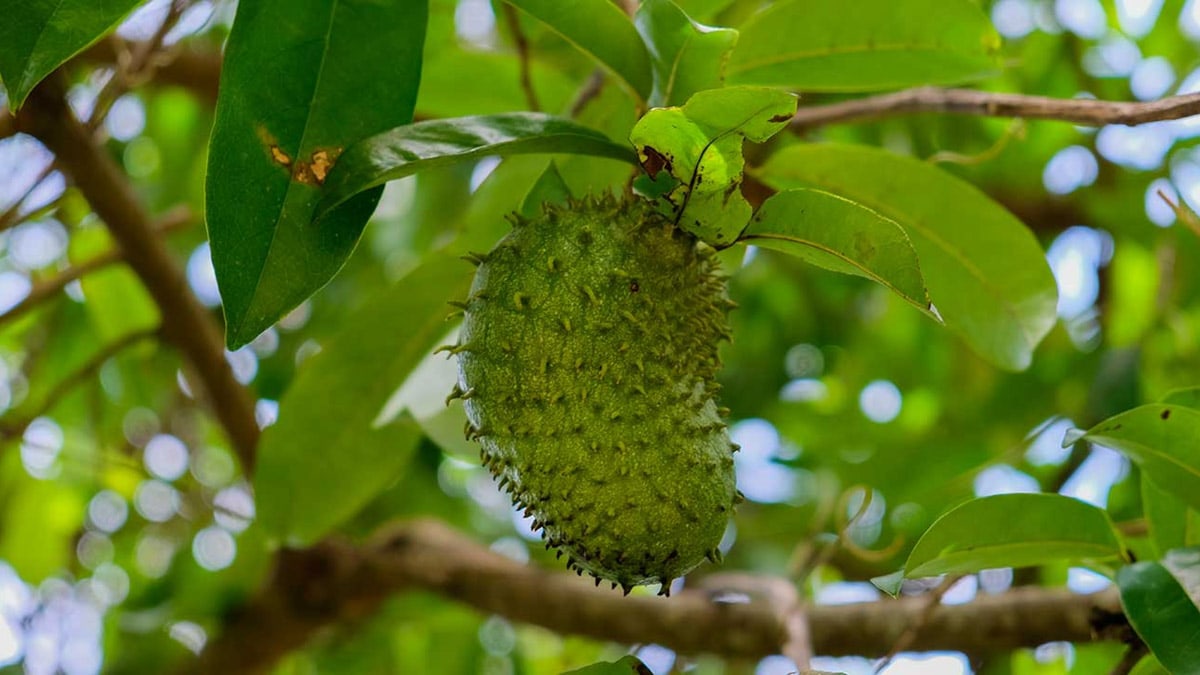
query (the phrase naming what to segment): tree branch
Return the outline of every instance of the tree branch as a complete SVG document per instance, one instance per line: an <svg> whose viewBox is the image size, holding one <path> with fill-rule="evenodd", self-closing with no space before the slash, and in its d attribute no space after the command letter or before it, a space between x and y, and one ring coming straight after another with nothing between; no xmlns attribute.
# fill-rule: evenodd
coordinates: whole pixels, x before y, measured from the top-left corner
<svg viewBox="0 0 1200 675"><path fill-rule="evenodd" d="M832 124L868 121L886 117L925 112L981 116L1055 120L1090 126L1121 124L1132 126L1156 121L1173 120L1200 114L1200 93L1177 96L1146 102L1116 102L1085 99L1058 99L1049 97L930 87L922 87L830 104L801 107L790 123L792 131L801 131Z"/></svg>
<svg viewBox="0 0 1200 675"><path fill-rule="evenodd" d="M921 87L907 90L824 105L802 106L790 124L793 131L802 131L826 125L868 121L888 117L927 112L950 114L1054 120L1090 126L1113 124L1137 125L1157 121L1173 120L1200 114L1200 94L1192 94L1145 102L1120 102L1085 99L1062 99L1038 96L931 87ZM221 55L215 51L183 50L156 72L155 81L187 87L210 102L216 99L221 67ZM85 51L80 58L99 63L116 63L118 48L111 39L102 41ZM0 138L5 128L0 114ZM589 82L588 91L596 88Z"/></svg>
<svg viewBox="0 0 1200 675"><path fill-rule="evenodd" d="M556 631L629 644L658 643L682 653L712 653L735 658L756 658L783 652L796 637L789 626L788 601L722 602L722 587L709 584L665 598L623 595L569 574L549 572L508 559L433 520L420 520L383 529L361 548L331 540L305 551L282 550L277 570L260 595L239 610L196 660L185 665L184 672L221 674L263 672L287 652L303 646L314 633L330 624L358 620L372 613L391 593L417 589L431 591L487 612ZM1051 641L1084 642L1127 639L1133 636L1113 590L1087 596L1043 588L1026 588L995 596L982 596L968 605L939 605L931 611L924 597L837 606L807 607L814 654L881 656L914 624L920 624L908 650L956 650L976 654L1036 646Z"/></svg>
<svg viewBox="0 0 1200 675"><path fill-rule="evenodd" d="M34 90L17 117L17 128L36 137L54 154L61 169L71 177L98 216L105 222L130 266L142 281L163 314L163 335L178 348L190 363L207 394L208 402L227 433L247 475L253 470L255 448L260 432L254 413L254 403L248 392L235 378L225 356L220 331L210 315L190 291L184 274L160 238L154 234L152 222L125 175L76 118L64 100L58 79L53 78Z"/></svg>
<svg viewBox="0 0 1200 675"><path fill-rule="evenodd" d="M128 58L118 59L112 75L109 80L96 96L91 115L85 126L90 130L97 130L103 122L115 101L124 93L136 85L149 79L159 65L158 61L169 62L169 58L163 59L163 42L167 34L180 18L184 8L180 0L170 0L166 15L150 39L143 42L130 44L131 49L127 52Z"/></svg>
<svg viewBox="0 0 1200 675"><path fill-rule="evenodd" d="M99 254L64 270L53 276L34 283L26 297L7 311L0 314L0 326L10 323L55 297L71 283L89 274L124 260L124 255L121 249L115 248ZM187 208L178 208L164 216L155 226L155 234L161 235L187 225L194 217Z"/></svg>
<svg viewBox="0 0 1200 675"><path fill-rule="evenodd" d="M157 83L184 87L211 104L216 102L222 65L222 56L218 50L201 50L189 49L185 44L172 49L169 61L156 65L152 81ZM121 52L135 52L138 48L137 43L127 43L114 36L100 41L80 54L77 60L98 64L119 65Z"/></svg>
<svg viewBox="0 0 1200 675"><path fill-rule="evenodd" d="M531 111L541 111L540 106L532 80L529 43L521 28L519 15L515 7L505 2L503 8L505 19L510 31L518 57L520 69L520 84L526 98L527 105Z"/></svg>
<svg viewBox="0 0 1200 675"><path fill-rule="evenodd" d="M21 436L34 420L46 414L69 393L87 380L93 377L107 361L138 342L158 334L160 328L156 328L132 332L103 347L84 364L55 385L40 403L35 406L32 411L25 414L18 418L0 420L0 434L5 440Z"/></svg>

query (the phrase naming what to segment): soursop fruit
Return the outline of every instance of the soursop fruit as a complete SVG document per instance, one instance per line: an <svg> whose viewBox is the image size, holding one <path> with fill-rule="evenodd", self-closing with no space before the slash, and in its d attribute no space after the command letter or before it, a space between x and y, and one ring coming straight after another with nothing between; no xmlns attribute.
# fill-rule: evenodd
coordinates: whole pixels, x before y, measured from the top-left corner
<svg viewBox="0 0 1200 675"><path fill-rule="evenodd" d="M733 307L714 252L640 202L603 197L549 206L535 219L513 218L513 229L490 253L467 256L479 266L468 299L458 304L465 314L458 344L449 348L459 358L459 381L451 396L464 398L468 437L479 440L483 462L542 532L547 544L568 557L568 567L624 587L660 582L665 593L672 581L706 560L719 560L718 546L737 500L731 444L717 401L718 344L731 336L726 314Z"/></svg>

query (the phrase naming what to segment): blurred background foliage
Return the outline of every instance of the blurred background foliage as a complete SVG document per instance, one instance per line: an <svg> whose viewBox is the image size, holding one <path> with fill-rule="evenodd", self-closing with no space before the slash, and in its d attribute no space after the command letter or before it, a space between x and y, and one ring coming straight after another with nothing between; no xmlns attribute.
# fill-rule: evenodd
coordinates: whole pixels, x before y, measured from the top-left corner
<svg viewBox="0 0 1200 675"><path fill-rule="evenodd" d="M865 143L928 160L980 187L1025 222L1043 245L1059 287L1059 322L1024 373L1003 373L881 286L817 269L775 252L738 247L732 252L735 341L724 350L723 403L733 409L739 486L748 498L725 538L726 567L785 575L806 572L804 592L822 604L877 599L866 579L898 569L915 540L938 515L969 497L1021 491L1058 491L1104 507L1127 533L1145 532L1137 471L1116 452L1084 445L1061 449L1063 434L1200 380L1200 240L1157 194L1200 207L1200 122L1191 120L1091 129L1060 123L927 114L814 129L747 151L753 165L782 145L813 139ZM131 271L117 263L82 278L20 316L0 316L0 564L0 672L154 673L194 652L263 578L271 546L255 523L254 499L221 432L198 407L176 354L150 340L136 340L64 394L59 387L112 343L157 325L157 311ZM361 244L340 277L251 344L227 355L238 378L255 392L260 423L268 426L298 369L376 289L397 279L440 245L485 250L546 164L546 157L517 157L433 170L389 185ZM987 90L1139 101L1200 90L1200 0L982 0L1003 41L1004 71L980 84ZM625 649L509 623L428 595L409 593L359 625L344 626L279 665L277 673L550 673L621 655ZM513 558L557 566L459 436L460 412L442 410L449 365L429 359L400 392L424 433L395 483L341 528L349 536L363 536L385 520L434 514ZM95 217L37 142L20 135L0 140L0 308L12 312L39 284L113 246ZM106 119L107 144L154 213L203 212L203 176L213 104L201 90L154 84L121 96ZM499 4L483 0L433 0L417 114L422 119L527 109L512 34ZM902 656L887 673L1103 673L1121 655L1118 646L1051 645L971 665L959 654ZM544 111L567 112L595 66L561 38L521 15L533 62L533 84ZM950 591L951 603L1027 583L1096 590L1110 581L1085 569L1052 567L972 576ZM236 9L230 1L191 2L166 42L198 54L219 50ZM203 229L193 220L168 235L195 293L214 312L220 303ZM786 673L791 665L776 657L754 665L682 658L651 644L636 651L653 671ZM605 85L577 119L622 140L635 122L632 103L619 87ZM624 182L629 168L613 162L562 156L557 165L575 193ZM698 22L737 27L766 2L758 0L678 0ZM112 69L84 57L70 66L70 102L85 115ZM145 39L157 25L168 3L149 0L117 30L123 39ZM811 571L812 553L860 510L868 490L872 499L846 532L851 543ZM830 659L816 665L852 673L870 672L866 660ZM380 317L380 330L402 330L404 317ZM805 95L801 105L839 100L837 95Z"/></svg>

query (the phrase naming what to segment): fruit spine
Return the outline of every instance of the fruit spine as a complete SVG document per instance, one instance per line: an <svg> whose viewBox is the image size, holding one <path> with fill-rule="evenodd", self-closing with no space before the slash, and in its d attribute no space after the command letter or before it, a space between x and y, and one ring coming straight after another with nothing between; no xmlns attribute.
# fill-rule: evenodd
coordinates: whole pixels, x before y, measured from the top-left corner
<svg viewBox="0 0 1200 675"><path fill-rule="evenodd" d="M513 229L490 253L467 256L478 268L469 298L457 305L466 314L457 345L447 348L459 357L459 381L450 397L465 399L468 438L479 440L483 462L543 535L547 545L568 556L568 567L624 587L658 582L667 593L671 582L706 559L719 560L718 547L738 494L735 487L731 444L716 401L719 341L730 338L727 314L732 307L714 252L640 203L604 197L548 207L535 219L513 218Z"/></svg>

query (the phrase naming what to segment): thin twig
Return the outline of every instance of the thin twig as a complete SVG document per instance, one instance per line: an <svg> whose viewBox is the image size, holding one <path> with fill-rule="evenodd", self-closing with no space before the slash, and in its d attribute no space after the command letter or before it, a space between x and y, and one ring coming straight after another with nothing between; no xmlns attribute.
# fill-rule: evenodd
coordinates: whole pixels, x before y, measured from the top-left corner
<svg viewBox="0 0 1200 675"><path fill-rule="evenodd" d="M1065 486L1076 474L1091 454L1092 450L1090 442L1080 440L1073 444L1071 451L1064 463L1057 468L1043 487L1043 492L1059 493ZM1090 428L1090 424L1084 424L1083 428Z"/></svg>
<svg viewBox="0 0 1200 675"><path fill-rule="evenodd" d="M1200 217L1186 203L1181 200L1177 203L1172 200L1163 190L1158 190L1157 194L1173 211L1181 223L1198 236L1200 236Z"/></svg>
<svg viewBox="0 0 1200 675"><path fill-rule="evenodd" d="M1152 122L1178 119L1200 114L1200 93L1177 96L1146 102L1118 102L1087 99L1062 99L1039 96L929 87L923 87L830 104L801 107L790 123L792 131L802 131L826 125L874 120L886 117L927 112L950 114L1054 120L1089 126L1112 124L1137 125Z"/></svg>
<svg viewBox="0 0 1200 675"><path fill-rule="evenodd" d="M186 3L182 0L172 0L169 4L166 16L149 40L136 44L122 43L127 49L117 49L118 56L113 74L97 96L90 116L85 125L91 131L96 131L104 121L112 105L123 93L149 79L158 65L155 58L161 49L166 36L179 19Z"/></svg>
<svg viewBox="0 0 1200 675"><path fill-rule="evenodd" d="M529 43L521 28L519 15L515 7L507 3L503 3L503 10L507 24L512 35L519 61L520 83L530 110L535 112L541 109L532 80Z"/></svg>
<svg viewBox="0 0 1200 675"><path fill-rule="evenodd" d="M789 565L791 578L797 585L803 585L814 571L831 560L841 549L857 559L872 562L881 562L894 556L904 544L904 539L899 534L885 549L871 550L857 545L851 537L851 530L867 513L873 499L873 491L867 486L859 484L850 487L841 493L831 511L837 535L834 540L824 542L812 537L793 552L793 562ZM863 499L853 516L847 513L850 500L859 490L863 492ZM827 517L822 517L819 522L824 522Z"/></svg>
<svg viewBox="0 0 1200 675"><path fill-rule="evenodd" d="M120 248L113 248L68 268L49 278L34 283L26 297L7 311L0 314L0 326L14 321L44 303L56 297L71 283L91 273L124 260L124 255ZM161 236L191 223L194 217L188 208L177 208L165 215L155 226L155 234Z"/></svg>
<svg viewBox="0 0 1200 675"><path fill-rule="evenodd" d="M1001 136L990 147L979 153L972 155L946 150L936 152L925 159L928 163L952 163L967 166L978 165L996 158L1006 149L1013 138L1023 139L1025 135L1025 128L1023 119L1017 118L1012 121Z"/></svg>
<svg viewBox="0 0 1200 675"><path fill-rule="evenodd" d="M936 589L920 599L925 603L922 609L906 627L904 631L892 646L888 652L877 664L873 672L877 675L899 654L912 646L921 632L928 624L935 610L940 606L942 599L949 590L965 576L960 574L946 577Z"/></svg>
<svg viewBox="0 0 1200 675"><path fill-rule="evenodd" d="M1108 675L1127 675L1131 673L1141 659L1148 654L1148 648L1141 640L1137 640L1129 646L1119 662L1114 666Z"/></svg>
<svg viewBox="0 0 1200 675"><path fill-rule="evenodd" d="M23 214L22 210L29 198L56 169L52 160L41 170L29 188L12 203L4 212L0 213L0 233L16 225L21 223L28 214Z"/></svg>
<svg viewBox="0 0 1200 675"><path fill-rule="evenodd" d="M151 83L179 86L187 89L210 104L216 102L222 64L221 53L216 50L190 50L184 43L170 49L170 59L157 59ZM79 62L91 64L118 64L122 54L134 49L132 44L114 37L95 43L76 58ZM0 131L4 127L0 121Z"/></svg>
<svg viewBox="0 0 1200 675"><path fill-rule="evenodd" d="M587 105L599 95L602 90L605 83L605 77L604 72L598 68L593 71L575 99L569 107L569 117L574 118L579 116Z"/></svg>
<svg viewBox="0 0 1200 675"><path fill-rule="evenodd" d="M18 418L0 421L0 434L5 440L21 436L32 422L47 413L74 389L93 377L107 361L134 344L159 334L159 326L152 329L133 332L104 347L79 368L57 383L35 408Z"/></svg>

